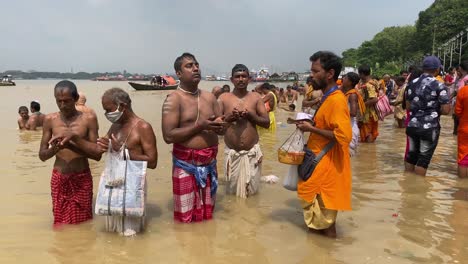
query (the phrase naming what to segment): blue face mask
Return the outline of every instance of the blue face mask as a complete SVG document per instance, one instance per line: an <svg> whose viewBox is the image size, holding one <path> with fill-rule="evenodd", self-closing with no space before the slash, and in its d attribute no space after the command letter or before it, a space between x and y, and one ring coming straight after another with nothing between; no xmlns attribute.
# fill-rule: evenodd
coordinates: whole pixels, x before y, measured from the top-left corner
<svg viewBox="0 0 468 264"><path fill-rule="evenodd" d="M106 118L112 123L116 123L121 117L123 115L123 111L119 111L120 104L116 110L117 111L105 113Z"/></svg>

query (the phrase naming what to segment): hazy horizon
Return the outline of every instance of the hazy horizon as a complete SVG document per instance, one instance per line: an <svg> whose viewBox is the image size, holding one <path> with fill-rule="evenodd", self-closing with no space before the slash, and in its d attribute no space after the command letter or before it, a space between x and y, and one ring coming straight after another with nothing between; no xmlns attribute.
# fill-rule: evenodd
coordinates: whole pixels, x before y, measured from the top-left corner
<svg viewBox="0 0 468 264"><path fill-rule="evenodd" d="M127 1L117 0L89 0L76 2L47 0L41 1L17 0L3 5L0 19L3 29L0 45L0 71L8 70L70 72L73 67L73 72L121 72L125 70L132 73L173 73L173 63L175 58L184 52L190 52L196 56L201 65L202 75L228 73L234 64L243 63L251 69L267 66L271 72L293 71L304 72L310 67L308 57L317 50L330 50L339 54L349 48L357 48L364 40L369 40L385 27L414 24L419 12L430 6L433 0L393 1L391 5L380 1L362 0L348 1L330 0L325 3L316 0L270 1L252 1L242 0L233 2L225 0L173 1L162 0L157 2L146 0Z"/></svg>

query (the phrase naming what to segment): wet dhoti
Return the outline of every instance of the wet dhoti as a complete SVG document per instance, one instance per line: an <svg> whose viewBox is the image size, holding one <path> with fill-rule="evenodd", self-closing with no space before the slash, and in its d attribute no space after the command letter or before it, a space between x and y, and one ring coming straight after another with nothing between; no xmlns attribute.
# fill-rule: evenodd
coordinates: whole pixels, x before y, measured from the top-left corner
<svg viewBox="0 0 468 264"><path fill-rule="evenodd" d="M312 202L307 202L301 199L301 203L303 210L304 220L307 226L310 228L317 230L327 229L328 228L335 223L337 215L337 210L326 209L324 205L323 201L319 194L317 194Z"/></svg>
<svg viewBox="0 0 468 264"><path fill-rule="evenodd" d="M261 171L261 163L263 155L260 148L259 144L255 144L250 150L236 151L225 146L225 173L227 181L227 187L226 189L228 194L235 194L240 197L245 198L254 194L258 191L260 183Z"/></svg>
<svg viewBox="0 0 468 264"><path fill-rule="evenodd" d="M172 177L173 185L174 213L174 219L183 222L202 221L212 218L215 202L215 198L217 187L217 177L216 158L218 145L202 149L190 149L174 143L173 152L173 160L174 164Z"/></svg>
<svg viewBox="0 0 468 264"><path fill-rule="evenodd" d="M92 175L89 169L83 171L78 173L61 173L54 169L52 173L51 182L51 190L53 210L54 220L54 224L77 224L92 219L92 209L93 187Z"/></svg>

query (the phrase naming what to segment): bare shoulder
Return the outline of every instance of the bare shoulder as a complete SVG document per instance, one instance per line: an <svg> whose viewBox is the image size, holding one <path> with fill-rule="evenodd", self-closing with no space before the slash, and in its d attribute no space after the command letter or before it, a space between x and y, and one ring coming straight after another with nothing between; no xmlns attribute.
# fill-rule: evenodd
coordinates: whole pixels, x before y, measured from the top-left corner
<svg viewBox="0 0 468 264"><path fill-rule="evenodd" d="M259 93L255 92L249 92L249 96L254 99L257 100L263 99L262 98Z"/></svg>
<svg viewBox="0 0 468 264"><path fill-rule="evenodd" d="M200 96L204 98L209 101L214 101L218 100L216 98L211 92L205 91L200 90L201 92Z"/></svg>
<svg viewBox="0 0 468 264"><path fill-rule="evenodd" d="M229 99L230 96L231 98L232 94L230 93L224 93L220 95L218 99L220 101L224 101Z"/></svg>
<svg viewBox="0 0 468 264"><path fill-rule="evenodd" d="M59 117L59 112L54 112L56 113L50 113L46 115L45 114L44 121L45 122L51 122L59 118L60 116Z"/></svg>
<svg viewBox="0 0 468 264"><path fill-rule="evenodd" d="M142 130L149 130L153 131L153 129L150 123L143 119L141 119L138 124L138 128Z"/></svg>

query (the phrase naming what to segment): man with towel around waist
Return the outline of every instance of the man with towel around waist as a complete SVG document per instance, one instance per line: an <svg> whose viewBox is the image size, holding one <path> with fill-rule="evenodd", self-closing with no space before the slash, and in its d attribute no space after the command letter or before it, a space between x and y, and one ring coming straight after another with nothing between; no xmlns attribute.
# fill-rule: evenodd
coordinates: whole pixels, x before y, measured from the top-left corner
<svg viewBox="0 0 468 264"><path fill-rule="evenodd" d="M195 57L189 53L184 53L175 60L174 67L180 82L178 89L167 96L162 108L162 133L166 144L173 144L173 171L172 175L174 207L174 219L186 223L211 219L213 212L217 187L217 180L216 157L218 149L218 138L217 133L222 134L225 125L221 118L218 104L214 95L210 92L199 90L198 85L201 79L199 64Z"/></svg>
<svg viewBox="0 0 468 264"><path fill-rule="evenodd" d="M222 94L219 98L219 103L221 112L224 116L224 121L230 123L225 133L224 140L226 145L225 150L225 173L227 181L227 194L235 194L240 197L245 198L256 193L259 187L261 174L261 166L263 155L258 144L259 138L256 128L257 125L264 128L268 128L270 124L269 116L262 99L258 93L250 92L247 89L250 77L248 68L244 65L238 63L232 70L232 74L231 81L234 86L233 92Z"/></svg>
<svg viewBox="0 0 468 264"><path fill-rule="evenodd" d="M75 224L92 219L92 209L93 185L91 173L89 166L88 159L100 160L101 156L101 151L97 144L98 132L97 118L84 114L76 109L75 104L79 97L75 84L69 81L60 81L54 88L55 97L59 112L49 114L44 118L42 139L40 144L39 157L43 162L55 156L55 160L52 174L51 185L51 189L54 221L54 225L61 224Z"/></svg>

